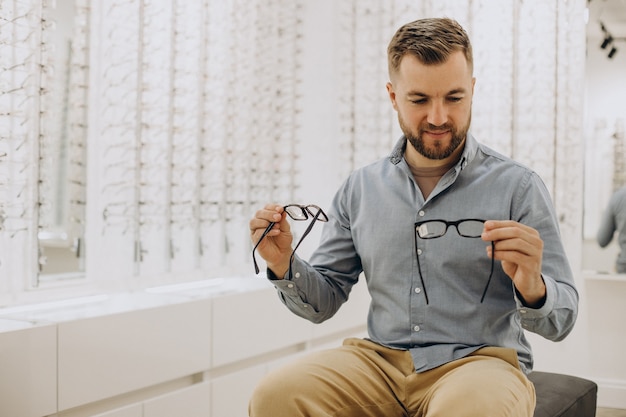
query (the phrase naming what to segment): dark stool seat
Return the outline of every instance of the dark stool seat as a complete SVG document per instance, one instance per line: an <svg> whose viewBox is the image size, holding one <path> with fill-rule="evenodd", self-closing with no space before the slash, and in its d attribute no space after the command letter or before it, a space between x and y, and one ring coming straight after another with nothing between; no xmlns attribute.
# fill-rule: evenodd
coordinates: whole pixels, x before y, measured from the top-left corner
<svg viewBox="0 0 626 417"><path fill-rule="evenodd" d="M529 378L535 386L537 401L534 417L595 417L596 413L597 399L597 384L589 380L577 377L567 375L535 371L529 374Z"/></svg>

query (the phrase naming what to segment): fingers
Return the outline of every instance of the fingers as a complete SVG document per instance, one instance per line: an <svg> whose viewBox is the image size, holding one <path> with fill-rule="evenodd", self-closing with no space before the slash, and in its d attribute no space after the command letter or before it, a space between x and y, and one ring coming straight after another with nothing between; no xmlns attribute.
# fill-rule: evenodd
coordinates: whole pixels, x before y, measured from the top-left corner
<svg viewBox="0 0 626 417"><path fill-rule="evenodd" d="M261 256L266 262L268 268L272 270L276 276L281 277L285 274L289 267L290 259L292 251L291 248L293 237L290 231L290 225L283 207L275 204L269 204L257 211L249 223L251 238L254 245L253 253L255 252Z"/></svg>
<svg viewBox="0 0 626 417"><path fill-rule="evenodd" d="M265 230L266 230L270 223L275 223L272 230L268 232L267 236L278 235L281 225L280 223L283 218L283 212L284 210L282 206L274 204L267 204L264 208L257 211L249 223L250 232L252 237L258 239Z"/></svg>
<svg viewBox="0 0 626 417"><path fill-rule="evenodd" d="M491 245L487 248L488 255L501 262L504 272L512 278L521 294L526 294L528 289L535 290L541 282L541 268L543 252L543 242L537 230L533 228L514 221L487 221L481 239L494 242L495 253L493 253Z"/></svg>
<svg viewBox="0 0 626 417"><path fill-rule="evenodd" d="M530 256L541 256L543 249L543 241L537 231L533 228L514 221L496 221L490 220L485 223L485 228L481 239L488 241L494 241L496 246L496 252L501 252L500 255L504 255L504 252L517 252L521 255ZM511 253L508 260L513 262L523 260L514 253Z"/></svg>
<svg viewBox="0 0 626 417"><path fill-rule="evenodd" d="M532 235L539 235L537 231L534 228L512 220L487 220L485 223L485 227L484 231L490 235L496 236L496 237L500 236L505 237L510 234L520 234L524 233ZM497 239L486 239L489 240L499 240Z"/></svg>
<svg viewBox="0 0 626 417"><path fill-rule="evenodd" d="M269 204L255 213L254 217L250 220L249 224L251 239L255 245L260 242L271 241L278 245L281 249L291 244L291 227L284 210L283 206L274 204Z"/></svg>

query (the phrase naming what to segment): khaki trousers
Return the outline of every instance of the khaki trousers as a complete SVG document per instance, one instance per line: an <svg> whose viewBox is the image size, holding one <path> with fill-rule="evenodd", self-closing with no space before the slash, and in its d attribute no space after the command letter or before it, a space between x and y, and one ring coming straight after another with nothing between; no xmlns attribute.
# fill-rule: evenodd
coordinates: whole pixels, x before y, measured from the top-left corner
<svg viewBox="0 0 626 417"><path fill-rule="evenodd" d="M486 347L469 356L422 373L416 373L410 353L406 351L387 348L367 340L357 339L346 339L342 347L313 353L267 375L256 388L249 405L249 416L254 417L405 417L532 417L535 406L535 393L533 385L519 368L516 351L509 349Z"/></svg>

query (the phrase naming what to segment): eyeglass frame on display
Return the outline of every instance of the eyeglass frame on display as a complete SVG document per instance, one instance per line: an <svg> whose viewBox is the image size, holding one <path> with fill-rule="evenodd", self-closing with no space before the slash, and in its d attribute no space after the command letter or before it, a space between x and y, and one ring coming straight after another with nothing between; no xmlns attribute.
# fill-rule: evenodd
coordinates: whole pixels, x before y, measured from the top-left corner
<svg viewBox="0 0 626 417"><path fill-rule="evenodd" d="M420 278L427 305L429 302L427 292L424 283L419 260L419 256L417 253L417 238L427 240L442 237L446 234L449 227L454 226L459 236L467 238L480 238L484 225L481 229L480 233L476 234L468 234L459 230L459 225L465 222L479 222L484 224L487 220L470 218L453 221L449 221L441 219L436 219L420 221L414 224L415 230L415 244L418 268L420 274ZM429 223L441 223L445 224L445 228L442 233L435 236L422 235L419 229ZM495 242L491 241L492 250L491 263L491 268L488 280L482 294L480 302L483 303L493 275L495 261L494 257L495 251Z"/></svg>
<svg viewBox="0 0 626 417"><path fill-rule="evenodd" d="M283 208L290 218L297 221L303 221L308 220L311 215L313 219L292 251L289 263L289 279L292 279L292 272L291 267L294 256L297 249L306 236L308 235L316 221L328 222L329 218L323 210L319 206L311 204L307 205L290 204L283 206ZM255 245L252 251L252 256L256 274L259 274L260 270L255 256L255 252L260 243L272 229L276 222L270 222L269 224ZM292 208L300 208L300 213L293 213L290 209ZM315 213L310 209L318 210Z"/></svg>

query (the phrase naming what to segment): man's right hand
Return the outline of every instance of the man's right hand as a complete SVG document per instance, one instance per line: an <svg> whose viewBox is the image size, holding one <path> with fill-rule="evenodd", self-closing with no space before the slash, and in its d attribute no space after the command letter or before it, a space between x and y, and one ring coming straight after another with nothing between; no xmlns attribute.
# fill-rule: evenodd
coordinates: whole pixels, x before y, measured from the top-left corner
<svg viewBox="0 0 626 417"><path fill-rule="evenodd" d="M289 264L292 251L292 244L293 238L287 216L282 206L274 204L268 204L262 209L256 212L254 217L250 220L249 225L252 243L256 245L266 228L273 222L275 223L273 227L258 245L257 252L266 262L267 266L278 278L282 279L289 269Z"/></svg>

